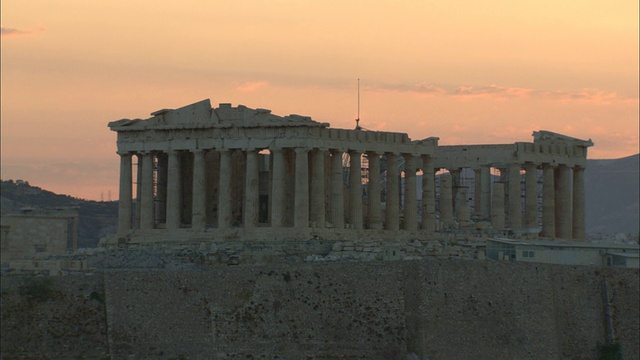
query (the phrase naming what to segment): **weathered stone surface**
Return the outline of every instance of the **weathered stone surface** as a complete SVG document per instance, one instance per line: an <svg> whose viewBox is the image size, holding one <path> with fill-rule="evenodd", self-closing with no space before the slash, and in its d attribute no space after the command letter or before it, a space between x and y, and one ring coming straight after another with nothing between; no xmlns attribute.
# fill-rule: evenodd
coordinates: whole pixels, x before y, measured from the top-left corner
<svg viewBox="0 0 640 360"><path fill-rule="evenodd" d="M564 181L575 171L574 183L557 182L553 199L554 218L542 216L545 236L584 240L584 181L582 176L588 148L593 142L542 130L533 133L534 142L517 142L512 144L439 146L437 136L415 141L404 133L329 128L329 123L321 123L300 115L277 116L264 109L251 109L241 105L222 104L212 109L209 99L174 110L164 109L154 112L149 119L121 120L109 123L109 127L118 133L118 152L121 156L120 194L125 197L120 204L119 240L151 243L168 234L187 237L195 233L203 239L216 237L221 231L239 231L239 239L305 239L311 231L340 230L348 229L354 234L363 229L382 230L381 237L393 239L398 232L431 234L438 229L476 228L482 230L492 212L491 173L500 168L508 201L506 223L494 221L494 229L523 230L521 202L522 193L520 169L526 164L529 172L527 233L539 234L533 211L535 171L543 165L562 170ZM461 176L464 168L474 169L475 225L470 216L466 187ZM136 157L138 198L132 202L132 156ZM437 170L446 170L438 186L434 177ZM417 183L416 174L422 172L424 181ZM551 221L558 231L548 232ZM502 175L506 167L511 169L508 177ZM439 197L436 212L436 193Z"/></svg>
<svg viewBox="0 0 640 360"><path fill-rule="evenodd" d="M550 358L597 359L599 345L605 342L602 282L605 278L611 290L615 331L626 359L638 359L637 344L640 314L638 308L638 271L627 269L596 269L589 267L499 262L428 259L418 261L311 263L221 266L207 270L122 270L55 278L53 297L37 303L26 301L19 290L21 282L39 278L2 277L2 316L1 357L6 358L108 358L211 358L212 354L221 358L304 358L401 359L412 353L421 358L529 359Z"/></svg>

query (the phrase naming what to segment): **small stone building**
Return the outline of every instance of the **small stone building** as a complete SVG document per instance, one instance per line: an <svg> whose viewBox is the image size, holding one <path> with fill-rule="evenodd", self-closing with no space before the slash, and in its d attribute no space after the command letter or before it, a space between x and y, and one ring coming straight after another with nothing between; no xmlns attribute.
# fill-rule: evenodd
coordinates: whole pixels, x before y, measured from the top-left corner
<svg viewBox="0 0 640 360"><path fill-rule="evenodd" d="M45 257L55 255L65 255L76 252L77 248L78 213L76 208L46 209L38 209L26 208L19 213L2 215L1 222L2 226L1 243L1 260L3 264L16 260L30 259L36 257Z"/></svg>

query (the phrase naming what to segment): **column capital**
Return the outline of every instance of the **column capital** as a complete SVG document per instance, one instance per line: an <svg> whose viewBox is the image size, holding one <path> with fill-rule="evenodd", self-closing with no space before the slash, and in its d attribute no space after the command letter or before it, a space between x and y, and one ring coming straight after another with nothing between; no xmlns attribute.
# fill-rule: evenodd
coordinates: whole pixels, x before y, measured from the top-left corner
<svg viewBox="0 0 640 360"><path fill-rule="evenodd" d="M299 147L295 148L294 149L294 150L296 154L305 154L309 152L310 150L309 148Z"/></svg>

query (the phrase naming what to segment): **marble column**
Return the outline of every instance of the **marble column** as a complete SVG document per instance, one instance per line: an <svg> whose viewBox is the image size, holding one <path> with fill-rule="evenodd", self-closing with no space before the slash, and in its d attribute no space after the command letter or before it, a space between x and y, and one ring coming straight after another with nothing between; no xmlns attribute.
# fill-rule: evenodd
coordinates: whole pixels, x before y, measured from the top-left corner
<svg viewBox="0 0 640 360"><path fill-rule="evenodd" d="M231 159L230 149L220 149L220 166L219 177L220 175L219 184L218 209L218 227L222 229L231 227L231 216L232 212L231 205L231 178L232 176Z"/></svg>
<svg viewBox="0 0 640 360"><path fill-rule="evenodd" d="M180 228L181 222L182 197L181 170L180 157L178 151L168 151L168 168L167 191L167 212L166 229L176 229Z"/></svg>
<svg viewBox="0 0 640 360"><path fill-rule="evenodd" d="M363 229L362 183L361 153L357 151L349 151L350 161L349 188L349 222L351 227L355 229Z"/></svg>
<svg viewBox="0 0 640 360"><path fill-rule="evenodd" d="M508 216L510 228L514 229L518 229L522 227L521 202L521 178L520 174L521 164L509 164L508 169Z"/></svg>
<svg viewBox="0 0 640 360"><path fill-rule="evenodd" d="M555 203L556 211L555 217L556 223L556 237L567 240L572 239L572 216L571 189L570 168L565 165L559 165L556 174L556 181L555 185L556 195Z"/></svg>
<svg viewBox="0 0 640 360"><path fill-rule="evenodd" d="M452 199L453 207L455 211L457 206L458 200L458 189L460 188L461 182L461 175L462 169L458 168L454 169L450 170L451 177Z"/></svg>
<svg viewBox="0 0 640 360"><path fill-rule="evenodd" d="M584 171L585 171L584 167L578 166L573 167L573 222L572 231L574 240L582 241L586 241L585 226L585 208Z"/></svg>
<svg viewBox="0 0 640 360"><path fill-rule="evenodd" d="M244 191L243 214L243 223L245 228L253 228L258 224L259 206L259 188L258 190L259 176L258 153L256 149L246 149L245 191Z"/></svg>
<svg viewBox="0 0 640 360"><path fill-rule="evenodd" d="M403 215L404 219L403 226L404 230L415 231L417 230L417 212L416 177L416 157L412 155L404 155L405 161L405 180L404 203Z"/></svg>
<svg viewBox="0 0 640 360"><path fill-rule="evenodd" d="M542 220L542 230L541 235L545 237L555 238L556 234L555 225L555 188L554 181L555 183L554 169L551 164L543 164L543 187Z"/></svg>
<svg viewBox="0 0 640 360"><path fill-rule="evenodd" d="M386 201L386 218L385 229L390 230L399 230L399 184L398 159L398 155L394 153L386 153L387 165L387 178Z"/></svg>
<svg viewBox="0 0 640 360"><path fill-rule="evenodd" d="M166 223L166 203L167 191L168 163L167 153L159 153L157 156L157 173L156 196L156 213L155 218L158 223Z"/></svg>
<svg viewBox="0 0 640 360"><path fill-rule="evenodd" d="M310 192L311 202L310 214L311 216L311 221L314 227L323 228L325 227L325 156L326 150L316 149L311 153L312 161L311 194Z"/></svg>
<svg viewBox="0 0 640 360"><path fill-rule="evenodd" d="M309 150L304 148L295 148L295 200L295 205L294 226L297 228L305 228L309 227L309 183L308 154Z"/></svg>
<svg viewBox="0 0 640 360"><path fill-rule="evenodd" d="M537 171L537 165L532 163L525 163L525 170L526 171L525 178L525 227L529 229L533 229L538 227L538 216Z"/></svg>
<svg viewBox="0 0 640 360"><path fill-rule="evenodd" d="M481 167L480 171L481 193L481 214L486 218L490 217L491 191L491 181L492 183L490 168L489 164Z"/></svg>
<svg viewBox="0 0 640 360"><path fill-rule="evenodd" d="M284 150L279 148L271 150L273 157L272 191L271 208L271 227L282 227L284 224L285 186L285 167Z"/></svg>
<svg viewBox="0 0 640 360"><path fill-rule="evenodd" d="M492 193L491 216L492 228L499 230L505 228L504 196L504 183L495 182L493 185Z"/></svg>
<svg viewBox="0 0 640 360"><path fill-rule="evenodd" d="M453 227L453 216L452 181L452 177L450 173L440 175L440 221L444 229L448 229Z"/></svg>
<svg viewBox="0 0 640 360"><path fill-rule="evenodd" d="M482 213L481 206L482 200L481 202L482 197L481 174L481 170L480 168L476 168L475 170L474 168L474 212L480 214Z"/></svg>
<svg viewBox="0 0 640 360"><path fill-rule="evenodd" d="M342 155L342 151L336 150L331 150L331 180L332 178L331 187L331 221L336 229L344 229L344 201L343 178Z"/></svg>
<svg viewBox="0 0 640 360"><path fill-rule="evenodd" d="M154 195L153 172L153 154L148 152L141 157L142 163L141 186L141 194L140 199L141 203L140 228L143 229L154 229L154 205L153 201Z"/></svg>
<svg viewBox="0 0 640 360"><path fill-rule="evenodd" d="M425 155L422 156L423 162L422 194L422 229L429 231L436 231L435 212L435 173L431 156Z"/></svg>
<svg viewBox="0 0 640 360"><path fill-rule="evenodd" d="M140 229L141 211L141 198L142 190L141 192L142 186L142 163L143 153L136 153L137 160L136 173L136 202L134 220L133 228Z"/></svg>
<svg viewBox="0 0 640 360"><path fill-rule="evenodd" d="M380 157L378 153L374 152L368 152L369 171L368 192L368 217L367 226L371 229L382 229L382 216L381 201L380 178Z"/></svg>
<svg viewBox="0 0 640 360"><path fill-rule="evenodd" d="M132 227L132 156L129 152L124 154L120 154L120 182L119 189L118 212L118 232L122 235L127 233Z"/></svg>
<svg viewBox="0 0 640 360"><path fill-rule="evenodd" d="M459 187L455 201L456 207L455 211L457 220L460 227L466 227L470 222L470 215L468 206L467 201L467 187Z"/></svg>
<svg viewBox="0 0 640 360"><path fill-rule="evenodd" d="M193 188L192 203L192 229L199 231L204 231L206 227L206 179L205 174L206 170L205 165L205 155L204 151L200 149L193 150L194 157L193 174L193 183L192 190Z"/></svg>

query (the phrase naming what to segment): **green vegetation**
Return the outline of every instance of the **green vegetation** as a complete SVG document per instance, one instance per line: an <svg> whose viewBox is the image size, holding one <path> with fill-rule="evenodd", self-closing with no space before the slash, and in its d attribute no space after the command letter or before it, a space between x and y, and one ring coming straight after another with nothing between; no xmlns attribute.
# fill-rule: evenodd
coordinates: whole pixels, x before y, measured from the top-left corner
<svg viewBox="0 0 640 360"><path fill-rule="evenodd" d="M105 302L104 297L101 293L94 291L90 294L89 299L92 300L93 300L99 303L100 304L104 305Z"/></svg>
<svg viewBox="0 0 640 360"><path fill-rule="evenodd" d="M609 344L599 345L599 360L623 360L621 344L617 343Z"/></svg>
<svg viewBox="0 0 640 360"><path fill-rule="evenodd" d="M53 297L54 293L54 283L52 277L44 277L42 278L30 278L20 287L20 291L21 295L26 296L28 299L37 301L38 302L43 302L49 300Z"/></svg>

